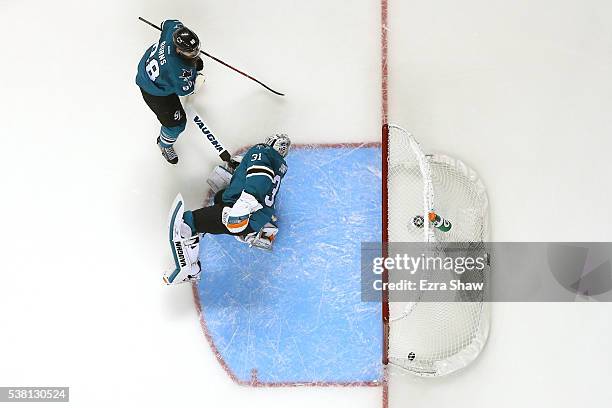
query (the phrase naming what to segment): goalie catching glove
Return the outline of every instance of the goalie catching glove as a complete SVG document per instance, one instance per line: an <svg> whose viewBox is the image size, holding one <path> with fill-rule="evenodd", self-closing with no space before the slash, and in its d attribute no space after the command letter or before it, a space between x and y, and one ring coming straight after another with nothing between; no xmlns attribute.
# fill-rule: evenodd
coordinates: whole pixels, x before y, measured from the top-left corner
<svg viewBox="0 0 612 408"><path fill-rule="evenodd" d="M259 249L270 251L272 250L273 243L278 232L278 227L271 223L267 223L260 231L234 237L239 241L245 243L249 245L249 247L255 247Z"/></svg>
<svg viewBox="0 0 612 408"><path fill-rule="evenodd" d="M231 208L227 207L223 209L223 223L230 233L242 233L248 226L251 214L263 208L263 206L259 203L255 197L245 191L243 191L238 199Z"/></svg>

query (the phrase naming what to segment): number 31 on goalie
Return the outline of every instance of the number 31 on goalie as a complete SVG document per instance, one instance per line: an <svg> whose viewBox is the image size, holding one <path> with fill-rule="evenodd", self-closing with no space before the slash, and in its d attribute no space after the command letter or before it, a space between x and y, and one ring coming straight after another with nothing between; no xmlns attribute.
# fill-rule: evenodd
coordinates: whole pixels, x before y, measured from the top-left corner
<svg viewBox="0 0 612 408"><path fill-rule="evenodd" d="M265 197L265 203L268 207L272 207L274 204L275 198L278 191L280 187L281 181L281 177L280 175L276 175L273 180L274 186L274 187L271 193Z"/></svg>

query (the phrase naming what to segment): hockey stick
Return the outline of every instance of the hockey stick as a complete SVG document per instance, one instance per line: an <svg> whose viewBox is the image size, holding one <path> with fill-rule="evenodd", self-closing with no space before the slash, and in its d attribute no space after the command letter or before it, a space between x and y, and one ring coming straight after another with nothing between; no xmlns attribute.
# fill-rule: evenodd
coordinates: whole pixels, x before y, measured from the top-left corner
<svg viewBox="0 0 612 408"><path fill-rule="evenodd" d="M217 137L210 131L201 117L195 110L192 106L186 105L185 110L189 112L193 122L200 130L204 136L206 140L208 140L212 146L218 153L221 160L228 163L232 168L236 167L232 162L231 155L227 149L225 149Z"/></svg>
<svg viewBox="0 0 612 408"><path fill-rule="evenodd" d="M259 84L271 92L277 95L282 96L286 95L277 91L276 91L257 79L250 75L236 68L217 58L206 52L201 50L200 53L227 67ZM160 27L152 23L141 17L138 17L139 20L143 22L160 31L162 30Z"/></svg>

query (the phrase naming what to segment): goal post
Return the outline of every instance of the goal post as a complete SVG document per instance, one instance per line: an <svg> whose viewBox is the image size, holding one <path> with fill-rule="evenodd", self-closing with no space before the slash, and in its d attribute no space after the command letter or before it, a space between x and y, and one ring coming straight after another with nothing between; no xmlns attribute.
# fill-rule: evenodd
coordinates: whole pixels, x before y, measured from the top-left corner
<svg viewBox="0 0 612 408"><path fill-rule="evenodd" d="M488 201L485 188L477 173L461 161L442 155L424 153L415 138L403 128L391 124L383 126L383 206L383 257L394 256L393 243L407 242L424 243L438 255L443 255L447 243L468 243L471 247L485 251L488 239ZM441 299L437 293L423 293L414 301L393 300L393 294L384 289L382 296L383 338L383 364L423 377L442 376L467 366L479 355L488 337L490 316L488 299L489 265L484 270L460 277L473 282L482 282L483 290L476 293L459 290ZM393 281L395 271L385 271L382 277L384 282Z"/></svg>

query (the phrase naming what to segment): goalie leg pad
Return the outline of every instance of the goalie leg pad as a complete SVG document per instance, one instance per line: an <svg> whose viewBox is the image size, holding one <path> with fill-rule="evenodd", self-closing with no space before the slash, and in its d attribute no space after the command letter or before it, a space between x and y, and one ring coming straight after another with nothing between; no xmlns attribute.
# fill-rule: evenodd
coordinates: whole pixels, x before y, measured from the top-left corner
<svg viewBox="0 0 612 408"><path fill-rule="evenodd" d="M199 259L199 236L195 236L184 240L178 240L173 242L173 253L176 254L175 262L178 262L173 269L164 274L163 279L167 285L177 284L199 280L201 272L201 265Z"/></svg>
<svg viewBox="0 0 612 408"><path fill-rule="evenodd" d="M227 212L224 209L223 218L223 222L226 226L229 232L234 234L244 232L249 226L249 222L251 215L263 208L263 207L254 196L243 190L239 198Z"/></svg>
<svg viewBox="0 0 612 408"><path fill-rule="evenodd" d="M175 199L170 211L168 224L169 234L169 240L175 265L174 269L166 273L163 278L166 284L172 284L185 282L197 279L201 270L199 260L199 244L200 240L199 235L193 236L193 232L190 226L183 221L184 209L184 201L180 192Z"/></svg>
<svg viewBox="0 0 612 408"><path fill-rule="evenodd" d="M230 233L234 234L243 232L249 226L249 222L251 214L249 211L249 209L241 205L238 201L233 207L224 207L222 213L222 222Z"/></svg>
<svg viewBox="0 0 612 408"><path fill-rule="evenodd" d="M207 179L207 182L211 189L215 194L229 186L232 177L232 173L224 166L216 166L211 173Z"/></svg>

